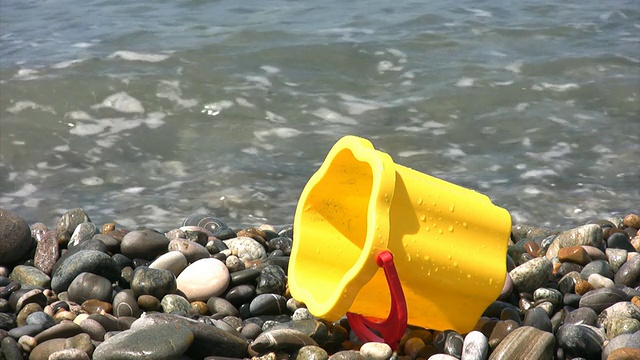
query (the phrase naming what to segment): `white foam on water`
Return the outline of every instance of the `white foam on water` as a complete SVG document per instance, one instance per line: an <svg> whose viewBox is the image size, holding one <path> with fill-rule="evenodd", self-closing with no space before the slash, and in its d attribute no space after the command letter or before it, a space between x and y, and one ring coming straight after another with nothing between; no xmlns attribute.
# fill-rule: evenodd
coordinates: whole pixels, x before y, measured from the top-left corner
<svg viewBox="0 0 640 360"><path fill-rule="evenodd" d="M578 84L574 83L558 84L554 84L543 82L542 83L533 85L532 90L538 91L551 90L549 91L562 92L578 89L580 87Z"/></svg>
<svg viewBox="0 0 640 360"><path fill-rule="evenodd" d="M145 109L140 101L123 91L116 93L109 96L102 101L102 103L91 106L92 109L109 108L113 109L120 112L127 113L144 113Z"/></svg>
<svg viewBox="0 0 640 360"><path fill-rule="evenodd" d="M81 48L88 48L94 46L94 44L92 43L83 42L79 42L72 45L72 47Z"/></svg>
<svg viewBox="0 0 640 360"><path fill-rule="evenodd" d="M609 148L601 144L596 144L598 145L593 146L591 150L594 152L601 154L609 154L614 152Z"/></svg>
<svg viewBox="0 0 640 360"><path fill-rule="evenodd" d="M5 194L5 195L13 197L28 197L32 195L37 191L37 187L34 185L30 183L25 183L20 189L15 192Z"/></svg>
<svg viewBox="0 0 640 360"><path fill-rule="evenodd" d="M92 176L94 177L90 177L84 178L80 180L83 185L90 186L96 186L104 184L104 179L101 178L96 176Z"/></svg>
<svg viewBox="0 0 640 360"><path fill-rule="evenodd" d="M32 101L17 101L10 107L5 110L8 112L14 114L16 114L25 110L36 110L53 114L57 114L56 113L53 107L46 105L41 105L36 103Z"/></svg>
<svg viewBox="0 0 640 360"><path fill-rule="evenodd" d="M493 16L491 12L484 10L472 8L464 8L464 10L473 13L475 16L480 17L491 17Z"/></svg>
<svg viewBox="0 0 640 360"><path fill-rule="evenodd" d="M37 208L40 204L41 201L45 199L43 198L30 197L30 198L25 199L25 200L22 205L29 208Z"/></svg>
<svg viewBox="0 0 640 360"><path fill-rule="evenodd" d="M457 147L451 147L453 148L448 148L444 153L443 155L450 158L463 157L467 155L465 152Z"/></svg>
<svg viewBox="0 0 640 360"><path fill-rule="evenodd" d="M21 68L23 69L18 70L14 76L15 79L22 80L32 80L41 78L42 77L38 75L39 71L35 69Z"/></svg>
<svg viewBox="0 0 640 360"><path fill-rule="evenodd" d="M423 123L422 127L426 129L443 129L447 128L447 125L436 121L430 120Z"/></svg>
<svg viewBox="0 0 640 360"><path fill-rule="evenodd" d="M70 133L75 135L82 136L90 136L94 135L99 134L105 130L105 126L99 124L93 123L76 123L70 131Z"/></svg>
<svg viewBox="0 0 640 360"><path fill-rule="evenodd" d="M139 194L145 190L147 188L143 187L129 187L131 188L126 188L122 190L123 193L130 194Z"/></svg>
<svg viewBox="0 0 640 360"><path fill-rule="evenodd" d="M403 64L407 62L407 54L397 49L393 48L388 48L387 51L390 54L398 58L398 63Z"/></svg>
<svg viewBox="0 0 640 360"><path fill-rule="evenodd" d="M546 119L548 119L558 124L565 126L570 126L571 124L570 122L564 119L554 116L550 116Z"/></svg>
<svg viewBox="0 0 640 360"><path fill-rule="evenodd" d="M222 112L224 110L231 108L235 104L231 101L227 100L223 100L219 101L210 103L204 105L203 109L201 112L206 114L210 116L216 116Z"/></svg>
<svg viewBox="0 0 640 360"><path fill-rule="evenodd" d="M342 93L338 93L338 95L343 101L344 106L346 107L347 111L350 115L360 115L365 112L379 109L385 106L385 105L378 103L378 102L364 99L348 94Z"/></svg>
<svg viewBox="0 0 640 360"><path fill-rule="evenodd" d="M262 151L254 147L243 147L241 150L241 152L251 155L257 155Z"/></svg>
<svg viewBox="0 0 640 360"><path fill-rule="evenodd" d="M131 61L156 62L160 62L168 59L171 55L164 54L142 53L124 50L119 50L111 54L106 58L111 59L121 59Z"/></svg>
<svg viewBox="0 0 640 360"><path fill-rule="evenodd" d="M497 86L506 86L511 85L515 82L513 81L505 81L501 82L492 82L491 81L490 86L494 87Z"/></svg>
<svg viewBox="0 0 640 360"><path fill-rule="evenodd" d="M332 110L323 107L318 109L311 112L311 114L326 121L330 123L349 125L356 125L359 123L355 119L341 114Z"/></svg>
<svg viewBox="0 0 640 360"><path fill-rule="evenodd" d="M274 66L268 65L264 65L259 68L271 75L275 74L280 73L281 70L278 68Z"/></svg>
<svg viewBox="0 0 640 360"><path fill-rule="evenodd" d="M22 146L26 144L26 142L21 140L15 140L11 142L13 145L19 146Z"/></svg>
<svg viewBox="0 0 640 360"><path fill-rule="evenodd" d="M525 179L537 178L541 178L547 176L556 176L558 175L554 170L550 169L537 169L535 170L531 170L527 171L520 175L520 178Z"/></svg>
<svg viewBox="0 0 640 360"><path fill-rule="evenodd" d="M531 186L527 186L522 190L523 192L523 193L531 195L538 195L543 193L543 191L536 187Z"/></svg>
<svg viewBox="0 0 640 360"><path fill-rule="evenodd" d="M256 106L247 100L239 97L235 99L235 100L237 104L243 107L250 108L255 108Z"/></svg>
<svg viewBox="0 0 640 360"><path fill-rule="evenodd" d="M271 136L275 136L283 139L290 138L298 136L302 134L302 132L296 129L292 128L284 127L274 128L267 130L260 130L254 132L254 136L258 138L262 138Z"/></svg>
<svg viewBox="0 0 640 360"><path fill-rule="evenodd" d="M170 81L166 80L162 80L156 87L156 95L158 98L162 98L170 100L176 103L179 107L184 108L191 108L197 105L198 101L194 99L186 99L182 98L182 92L180 88L180 83L178 80Z"/></svg>
<svg viewBox="0 0 640 360"><path fill-rule="evenodd" d="M53 69L62 69L70 67L76 64L78 64L83 62L87 59L75 59L73 60L64 61L51 65L52 70Z"/></svg>
<svg viewBox="0 0 640 360"><path fill-rule="evenodd" d="M391 61L385 60L381 60L377 65L377 71L381 74L382 74L389 71L395 71L393 72L401 71L405 68L401 66L395 66Z"/></svg>
<svg viewBox="0 0 640 360"><path fill-rule="evenodd" d="M429 153L429 151L427 150L416 150L414 151L402 151L398 153L398 157L403 157L403 158L415 156L424 155Z"/></svg>
<svg viewBox="0 0 640 360"><path fill-rule="evenodd" d="M521 69L524 62L523 60L517 60L506 66L505 65L505 69L514 73L521 73Z"/></svg>
<svg viewBox="0 0 640 360"><path fill-rule="evenodd" d="M475 79L466 77L463 77L457 81L455 85L458 87L462 87L462 88L474 86Z"/></svg>
<svg viewBox="0 0 640 360"><path fill-rule="evenodd" d="M287 119L284 117L274 113L270 111L265 111L265 119L271 122L280 124L287 123Z"/></svg>
<svg viewBox="0 0 640 360"><path fill-rule="evenodd" d="M530 105L529 103L519 103L515 106L515 110L518 112L522 112L526 110Z"/></svg>
<svg viewBox="0 0 640 360"><path fill-rule="evenodd" d="M268 78L264 76L251 75L249 76L245 76L245 79L249 82L257 84L259 88L266 89L270 88L273 86L271 82Z"/></svg>
<svg viewBox="0 0 640 360"><path fill-rule="evenodd" d="M164 118L166 117L166 113L160 112L152 112L147 115L147 116L143 121L147 127L151 129L155 129L165 124Z"/></svg>
<svg viewBox="0 0 640 360"><path fill-rule="evenodd" d="M71 128L70 133L79 136L90 136L100 134L104 136L111 135L136 128L143 124L152 129L158 128L165 123L163 120L166 114L161 112L153 112L148 114L145 118L136 118L132 119L122 118L83 119L78 121L74 124L70 124ZM106 148L111 147L116 139L105 137L101 137L100 142L97 141L98 145Z"/></svg>

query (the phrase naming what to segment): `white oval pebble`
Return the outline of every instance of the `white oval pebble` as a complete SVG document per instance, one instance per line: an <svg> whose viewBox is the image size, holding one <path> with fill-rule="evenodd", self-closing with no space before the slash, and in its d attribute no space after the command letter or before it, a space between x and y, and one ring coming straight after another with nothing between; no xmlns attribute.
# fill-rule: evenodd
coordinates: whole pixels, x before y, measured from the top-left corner
<svg viewBox="0 0 640 360"><path fill-rule="evenodd" d="M177 278L177 288L184 293L190 301L200 300L207 301L210 297L221 295L226 289L230 281L229 273L225 264L220 260L213 258L209 258L196 261L184 269Z"/></svg>
<svg viewBox="0 0 640 360"><path fill-rule="evenodd" d="M429 357L428 360L460 360L456 357L451 355L445 354L436 354Z"/></svg>
<svg viewBox="0 0 640 360"><path fill-rule="evenodd" d="M223 241L231 251L233 255L235 255L244 261L252 261L266 258L267 254L265 249L260 243L253 239L249 237L240 236L240 237L235 238Z"/></svg>
<svg viewBox="0 0 640 360"><path fill-rule="evenodd" d="M588 279L588 283L592 285L595 289L602 288L612 288L615 286L614 281L606 277L596 273L594 273L589 275Z"/></svg>
<svg viewBox="0 0 640 360"><path fill-rule="evenodd" d="M488 340L482 332L478 331L471 331L466 335L464 339L461 360L486 360L488 352L489 349Z"/></svg>
<svg viewBox="0 0 640 360"><path fill-rule="evenodd" d="M170 251L160 256L149 265L149 268L158 269L162 269L167 270L173 273L176 277L188 266L188 262L185 256L181 252L177 251Z"/></svg>
<svg viewBox="0 0 640 360"><path fill-rule="evenodd" d="M389 345L385 343L375 342L367 342L361 346L360 350L360 354L368 360L386 360L390 358L393 353L392 349Z"/></svg>

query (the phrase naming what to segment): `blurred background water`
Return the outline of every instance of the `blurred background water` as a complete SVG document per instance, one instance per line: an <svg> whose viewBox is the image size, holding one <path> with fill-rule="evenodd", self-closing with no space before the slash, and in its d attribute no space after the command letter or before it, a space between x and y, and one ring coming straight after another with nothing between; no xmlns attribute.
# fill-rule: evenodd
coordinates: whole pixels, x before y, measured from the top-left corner
<svg viewBox="0 0 640 360"><path fill-rule="evenodd" d="M65 210L82 206L96 223L112 221L128 227L147 225L170 229L191 213L210 213L234 225L291 224L300 192L336 140L348 134L366 137L398 163L483 193L511 212L514 222L555 228L578 225L589 219L640 210L640 6L636 0L534 1L469 0L453 1L292 1L280 0L214 1L32 0L0 2L0 207L15 211L30 222L41 221L51 226Z"/></svg>

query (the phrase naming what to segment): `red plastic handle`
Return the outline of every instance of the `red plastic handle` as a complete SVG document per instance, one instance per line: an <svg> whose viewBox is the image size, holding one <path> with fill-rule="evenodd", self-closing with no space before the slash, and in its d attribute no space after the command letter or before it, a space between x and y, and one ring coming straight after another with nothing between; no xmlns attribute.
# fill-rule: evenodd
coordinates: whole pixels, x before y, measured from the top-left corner
<svg viewBox="0 0 640 360"><path fill-rule="evenodd" d="M377 265L383 268L389 288L391 296L391 308L387 319L376 319L349 312L346 315L352 330L362 340L368 342L382 342L386 343L395 351L401 338L403 337L407 327L407 310L406 301L396 268L393 261L393 256L390 251L386 250L377 255L376 259ZM375 330L381 334L382 338L375 334L370 329Z"/></svg>

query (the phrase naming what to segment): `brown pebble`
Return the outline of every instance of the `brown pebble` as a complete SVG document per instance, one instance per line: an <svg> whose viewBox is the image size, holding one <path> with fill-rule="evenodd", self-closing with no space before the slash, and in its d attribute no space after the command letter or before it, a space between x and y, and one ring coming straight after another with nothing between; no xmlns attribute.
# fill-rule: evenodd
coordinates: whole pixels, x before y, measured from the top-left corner
<svg viewBox="0 0 640 360"><path fill-rule="evenodd" d="M640 297L638 296L633 296L631 300L632 303L637 306L640 307Z"/></svg>
<svg viewBox="0 0 640 360"><path fill-rule="evenodd" d="M49 356L53 353L64 349L64 344L66 339L62 338L55 338L39 343L34 347L29 356L29 360L48 360Z"/></svg>
<svg viewBox="0 0 640 360"><path fill-rule="evenodd" d="M102 227L102 234L106 234L105 235L115 230L115 223L111 222L112 223L105 223Z"/></svg>
<svg viewBox="0 0 640 360"><path fill-rule="evenodd" d="M191 303L191 307L196 313L197 314L202 315L206 315L208 312L208 308L206 303L202 301L194 301L192 302Z"/></svg>
<svg viewBox="0 0 640 360"><path fill-rule="evenodd" d="M558 259L563 262L570 262L575 263L581 265L585 265L592 261L586 250L581 246L573 246L569 247L561 248L558 252Z"/></svg>
<svg viewBox="0 0 640 360"><path fill-rule="evenodd" d="M541 255L540 250L541 250L539 246L536 242L532 241L527 241L524 245L523 244L524 248L528 254L534 257L538 257Z"/></svg>
<svg viewBox="0 0 640 360"><path fill-rule="evenodd" d="M105 313L112 313L112 305L106 302L94 299L90 299L85 301L81 304L81 308L85 311L91 314L96 313L104 314Z"/></svg>
<svg viewBox="0 0 640 360"><path fill-rule="evenodd" d="M57 324L64 320L68 320L72 321L76 318L76 314L70 311L65 310L61 310L54 314L53 318Z"/></svg>
<svg viewBox="0 0 640 360"><path fill-rule="evenodd" d="M61 350L57 351L49 355L48 360L88 360L91 358L83 351L78 349L72 348L68 348Z"/></svg>
<svg viewBox="0 0 640 360"><path fill-rule="evenodd" d="M594 289L594 287L586 280L579 278L576 282L574 289L576 294L581 295L583 295L589 291Z"/></svg>
<svg viewBox="0 0 640 360"><path fill-rule="evenodd" d="M26 318L31 314L43 310L41 306L39 304L35 303L29 303L22 308L18 314L16 318L16 322L18 327L26 325Z"/></svg>
<svg viewBox="0 0 640 360"><path fill-rule="evenodd" d="M640 229L640 215L631 213L631 214L626 215L623 220L623 224L628 227L632 227L638 229Z"/></svg>
<svg viewBox="0 0 640 360"><path fill-rule="evenodd" d="M640 349L634 348L624 347L626 348L620 348L615 350L611 352L607 358L607 360L635 360L640 359Z"/></svg>
<svg viewBox="0 0 640 360"><path fill-rule="evenodd" d="M631 245L633 246L636 251L636 252L640 251L640 235L638 235L634 237L630 240Z"/></svg>
<svg viewBox="0 0 640 360"><path fill-rule="evenodd" d="M57 234L55 230L51 230L44 233L37 242L36 249L34 256L34 267L35 267L47 275L51 275L54 267L60 255L59 250L59 246Z"/></svg>
<svg viewBox="0 0 640 360"><path fill-rule="evenodd" d="M151 295L142 295L138 297L138 305L141 310L146 311L158 311L160 308L160 301L155 297Z"/></svg>

